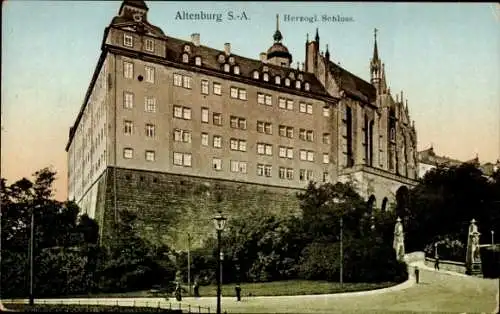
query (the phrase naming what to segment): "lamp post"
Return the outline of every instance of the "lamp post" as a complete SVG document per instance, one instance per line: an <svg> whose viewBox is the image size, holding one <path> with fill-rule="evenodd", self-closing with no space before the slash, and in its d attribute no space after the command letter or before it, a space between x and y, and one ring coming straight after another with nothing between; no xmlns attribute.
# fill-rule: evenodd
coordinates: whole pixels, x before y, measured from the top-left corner
<svg viewBox="0 0 500 314"><path fill-rule="evenodd" d="M341 208L340 225L340 285L342 288L343 284L343 208ZM336 197L333 200L334 204L339 205L340 203L341 207L344 202L344 201Z"/></svg>
<svg viewBox="0 0 500 314"><path fill-rule="evenodd" d="M30 232L29 255L30 280L29 289L29 303L30 305L34 305L34 295L33 291L34 279L34 235L35 227L34 229L35 218L34 220L35 211L39 206L40 205L36 205L32 207L31 214Z"/></svg>
<svg viewBox="0 0 500 314"><path fill-rule="evenodd" d="M493 246L495 244L494 239L494 230L491 230L491 240Z"/></svg>
<svg viewBox="0 0 500 314"><path fill-rule="evenodd" d="M435 251L435 257L437 260L438 256L438 243L436 242L434 243Z"/></svg>
<svg viewBox="0 0 500 314"><path fill-rule="evenodd" d="M220 270L221 264L221 233L225 226L226 219L219 210L214 219L214 224L217 231L217 271L216 275L217 285L217 314L221 314L221 278L221 268Z"/></svg>

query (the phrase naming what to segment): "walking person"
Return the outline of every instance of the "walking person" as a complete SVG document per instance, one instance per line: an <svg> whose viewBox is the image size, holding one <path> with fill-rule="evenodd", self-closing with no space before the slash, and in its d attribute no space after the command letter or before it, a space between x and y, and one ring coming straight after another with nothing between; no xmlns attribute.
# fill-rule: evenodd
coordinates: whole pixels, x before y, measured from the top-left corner
<svg viewBox="0 0 500 314"><path fill-rule="evenodd" d="M237 284L235 288L236 298L238 302L241 301L241 288L239 284Z"/></svg>
<svg viewBox="0 0 500 314"><path fill-rule="evenodd" d="M195 280L193 288L194 292L194 294L195 298L199 298L200 297L199 290L199 285L197 280Z"/></svg>
<svg viewBox="0 0 500 314"><path fill-rule="evenodd" d="M175 296L176 300L180 302L181 300L182 302L182 293L181 289L182 290L181 286L179 282L177 282L175 290Z"/></svg>
<svg viewBox="0 0 500 314"><path fill-rule="evenodd" d="M434 266L435 270L439 271L440 270L439 267L439 256L436 255L435 262Z"/></svg>

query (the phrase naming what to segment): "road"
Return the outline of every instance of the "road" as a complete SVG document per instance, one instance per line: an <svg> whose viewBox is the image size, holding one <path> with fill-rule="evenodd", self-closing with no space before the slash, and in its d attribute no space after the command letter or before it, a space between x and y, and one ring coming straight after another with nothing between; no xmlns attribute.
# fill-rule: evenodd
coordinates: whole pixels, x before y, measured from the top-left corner
<svg viewBox="0 0 500 314"><path fill-rule="evenodd" d="M487 279L458 275L443 271L437 272L419 263L420 272L420 281L417 285L412 277L408 283L386 290L372 291L349 294L266 297L259 297L245 298L240 302L236 302L235 297L222 297L222 310L228 313L392 313L493 313L497 306L498 280ZM162 300L161 307L166 306L165 300L160 298L145 298L135 299L128 298L99 299L99 304L112 304L133 305L134 300L136 306L157 306L158 302ZM198 313L198 306L209 307L211 313L215 313L216 303L216 297L204 297L197 299L184 297L182 301L182 308L186 309L189 304L194 313ZM89 303L94 304L98 301L94 299L66 299L64 303L72 302ZM173 308L178 308L178 302L171 298ZM62 300L49 300L56 303Z"/></svg>

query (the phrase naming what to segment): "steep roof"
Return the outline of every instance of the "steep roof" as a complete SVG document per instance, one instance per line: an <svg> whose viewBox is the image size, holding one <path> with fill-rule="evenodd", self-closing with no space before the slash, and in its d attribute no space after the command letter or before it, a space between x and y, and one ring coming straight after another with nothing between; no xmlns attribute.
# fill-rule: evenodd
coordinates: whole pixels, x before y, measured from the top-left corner
<svg viewBox="0 0 500 314"><path fill-rule="evenodd" d="M370 83L362 79L357 76L346 70L340 66L330 61L329 64L329 69L340 89L344 90L348 95L353 96L361 100L372 102L376 101L376 88Z"/></svg>

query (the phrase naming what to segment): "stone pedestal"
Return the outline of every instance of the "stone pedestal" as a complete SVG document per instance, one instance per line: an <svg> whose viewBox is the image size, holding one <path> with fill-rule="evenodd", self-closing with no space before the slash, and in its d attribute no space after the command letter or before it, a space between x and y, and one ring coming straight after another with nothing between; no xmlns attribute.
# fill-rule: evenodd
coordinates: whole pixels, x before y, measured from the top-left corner
<svg viewBox="0 0 500 314"><path fill-rule="evenodd" d="M477 227L475 219L472 219L469 229L468 236L466 263L467 274L475 276L482 277L482 264L480 255L479 238L480 234Z"/></svg>

